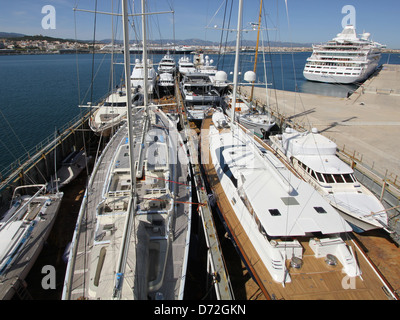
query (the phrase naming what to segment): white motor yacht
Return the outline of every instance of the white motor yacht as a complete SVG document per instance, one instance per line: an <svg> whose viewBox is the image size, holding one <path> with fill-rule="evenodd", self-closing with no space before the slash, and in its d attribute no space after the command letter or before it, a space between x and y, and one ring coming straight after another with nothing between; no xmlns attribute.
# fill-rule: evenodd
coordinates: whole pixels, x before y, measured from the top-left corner
<svg viewBox="0 0 400 320"><path fill-rule="evenodd" d="M189 119L198 120L203 119L206 112L209 108L219 106L221 102L221 97L218 91L214 87L211 81L209 76L201 73L189 73L183 76L183 78L180 84L182 95L188 115Z"/></svg>
<svg viewBox="0 0 400 320"><path fill-rule="evenodd" d="M138 89L136 90L143 91L144 85L144 75L143 62L136 58L134 67L131 76L131 85L133 90ZM149 59L147 63L147 71L148 69L147 75L148 79L147 84L147 93L149 94L153 94L154 90L156 84L157 74L155 70L152 65L152 61Z"/></svg>
<svg viewBox="0 0 400 320"><path fill-rule="evenodd" d="M193 62L191 62L188 56L184 56L180 58L178 62L178 69L181 74L182 75L186 75L190 73L196 72L196 69Z"/></svg>
<svg viewBox="0 0 400 320"><path fill-rule="evenodd" d="M359 232L382 228L388 230L388 219L386 210L380 201L364 186L355 178L353 169L339 158L336 154L337 147L335 143L317 132L315 128L310 132L305 132L301 133L288 127L282 135L272 136L270 139L275 149L279 150L284 153L288 160L302 177L308 182L336 208L348 222L352 225L354 230Z"/></svg>
<svg viewBox="0 0 400 320"><path fill-rule="evenodd" d="M162 73L169 73L174 74L176 70L176 64L174 59L168 52L160 61L159 63L158 72L161 76Z"/></svg>
<svg viewBox="0 0 400 320"><path fill-rule="evenodd" d="M107 136L111 134L112 129L120 125L120 123L126 119L127 106L126 105L126 92L125 88L121 88L116 91L108 95L106 99L94 108L97 108L93 113L89 120L89 125L92 131L103 136ZM143 100L143 95L139 93L132 94L132 102L135 106L142 104Z"/></svg>

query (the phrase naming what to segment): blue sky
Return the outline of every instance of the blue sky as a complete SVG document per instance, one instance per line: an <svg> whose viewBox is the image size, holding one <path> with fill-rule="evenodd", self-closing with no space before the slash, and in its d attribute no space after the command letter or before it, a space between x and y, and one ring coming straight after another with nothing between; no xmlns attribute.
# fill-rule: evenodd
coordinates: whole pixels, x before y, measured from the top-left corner
<svg viewBox="0 0 400 320"><path fill-rule="evenodd" d="M289 15L289 22L286 15L285 0L263 0L268 17L267 22L269 27L274 27L278 30L269 31L270 40L290 41L302 43L317 43L329 40L342 30L342 19L347 15L342 13L342 8L346 5L352 5L355 9L356 25L358 34L364 31L371 33L372 39L393 49L400 48L400 38L398 34L400 30L400 0L382 0L378 2L374 0L287 0ZM93 38L93 25L94 15L80 12L75 14L72 9L76 5L82 9L94 9L95 0L0 0L0 31L22 33L30 35L41 34L55 37L74 38L88 40ZM182 39L198 38L204 40L219 41L221 32L204 28L208 26L221 26L224 12L223 0L156 0L150 2L150 11L160 11L169 10L171 6L175 12L175 39ZM150 34L150 38L173 38L172 14L154 17ZM244 15L243 22L246 27L251 22L256 22L258 18L259 0L244 0ZM97 15L96 40L111 38L111 17ZM41 9L46 5L53 5L56 11L56 29L43 29L41 24L44 16ZM110 12L111 8L111 1L98 0L98 10ZM238 0L234 0L234 5L231 26L236 25L237 15L236 11ZM244 39L255 39L255 31L244 35ZM140 0L135 0L136 12L140 11ZM114 8L120 7L120 0L114 0ZM117 25L117 37L121 37L120 24Z"/></svg>

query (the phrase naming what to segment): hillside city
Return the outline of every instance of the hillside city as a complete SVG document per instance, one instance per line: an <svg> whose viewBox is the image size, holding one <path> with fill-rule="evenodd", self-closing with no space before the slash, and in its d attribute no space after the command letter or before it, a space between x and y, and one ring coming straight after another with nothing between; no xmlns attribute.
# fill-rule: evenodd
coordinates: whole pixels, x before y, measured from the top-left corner
<svg viewBox="0 0 400 320"><path fill-rule="evenodd" d="M121 52L123 47L119 44L115 44L114 47L109 44L103 42L97 42L93 45L93 43L89 41L80 41L60 39L40 36L28 36L30 37L14 38L0 38L0 54L52 54L75 53L87 53L91 52L94 45L95 52L105 53L113 51L113 47L115 52ZM274 45L265 49L265 51L278 52L311 52L312 48L311 45L304 46L298 45L300 44L282 46L276 45L280 43L274 43ZM202 43L198 40L196 44L192 44L188 39L186 47L190 47L191 51L196 51L201 50L208 53L217 53L221 50L220 46L216 44ZM391 53L400 53L400 49L383 49L382 52ZM255 50L255 45L249 45L243 49L246 50ZM160 44L150 44L149 51L154 47L160 48ZM232 51L233 47L230 46L222 48L227 52ZM166 45L172 49L174 48L173 44L169 43ZM186 41L179 41L179 46L181 46Z"/></svg>

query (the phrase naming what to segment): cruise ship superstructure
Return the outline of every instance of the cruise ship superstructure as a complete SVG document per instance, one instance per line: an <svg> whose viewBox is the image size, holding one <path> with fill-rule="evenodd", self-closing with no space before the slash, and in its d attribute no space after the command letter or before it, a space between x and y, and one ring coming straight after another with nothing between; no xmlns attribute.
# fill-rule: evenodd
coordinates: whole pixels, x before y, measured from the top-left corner
<svg viewBox="0 0 400 320"><path fill-rule="evenodd" d="M336 37L324 44L314 45L312 55L308 58L304 68L303 75L308 80L329 83L340 83L344 84L357 83L364 81L375 71L378 66L381 55L381 48L384 46L369 39L370 33L364 33L357 37L356 31L354 26L348 25Z"/></svg>

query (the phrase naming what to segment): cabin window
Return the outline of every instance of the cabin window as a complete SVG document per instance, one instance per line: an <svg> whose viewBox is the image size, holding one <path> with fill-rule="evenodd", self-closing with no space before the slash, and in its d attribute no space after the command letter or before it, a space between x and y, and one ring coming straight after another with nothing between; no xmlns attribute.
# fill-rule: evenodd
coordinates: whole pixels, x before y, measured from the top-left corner
<svg viewBox="0 0 400 320"><path fill-rule="evenodd" d="M333 175L337 183L344 183L344 179L343 179L342 175L338 174L335 174Z"/></svg>
<svg viewBox="0 0 400 320"><path fill-rule="evenodd" d="M354 182L351 175L349 174L343 174L343 176L344 180L348 183L350 183Z"/></svg>
<svg viewBox="0 0 400 320"><path fill-rule="evenodd" d="M269 211L272 217L273 216L281 216L281 214L278 209L269 209Z"/></svg>
<svg viewBox="0 0 400 320"><path fill-rule="evenodd" d="M334 179L333 179L332 175L328 174L323 174L324 177L326 182L329 183L335 183Z"/></svg>
<svg viewBox="0 0 400 320"><path fill-rule="evenodd" d="M316 180L317 179L315 174L313 170L311 170L311 176Z"/></svg>
<svg viewBox="0 0 400 320"><path fill-rule="evenodd" d="M327 213L325 209L322 207L314 207L314 208L319 214L323 214Z"/></svg>
<svg viewBox="0 0 400 320"><path fill-rule="evenodd" d="M322 174L318 172L316 172L317 177L320 182L324 182L324 180Z"/></svg>

